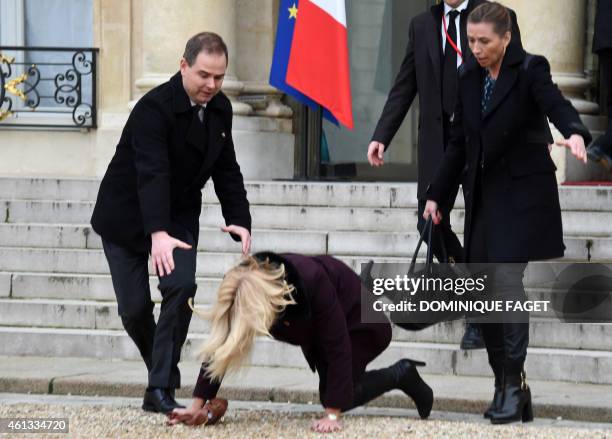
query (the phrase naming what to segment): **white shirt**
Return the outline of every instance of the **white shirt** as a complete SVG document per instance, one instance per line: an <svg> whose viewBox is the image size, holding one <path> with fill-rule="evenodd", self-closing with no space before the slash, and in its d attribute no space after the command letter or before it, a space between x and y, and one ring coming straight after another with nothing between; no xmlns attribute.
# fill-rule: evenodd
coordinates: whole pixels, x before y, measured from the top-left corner
<svg viewBox="0 0 612 439"><path fill-rule="evenodd" d="M467 9L469 0L465 0L461 5L453 9L444 2L444 13L446 19L447 27L450 27L449 22L449 13L454 10L461 12ZM457 37L455 42L458 48L461 50L460 14L456 16L455 23L457 31ZM441 27L442 45L443 52L445 52L447 44L446 34L445 32L443 23L441 23L440 26ZM457 68L462 64L462 59L458 54L457 59ZM455 50L450 46L449 44L450 50Z"/></svg>
<svg viewBox="0 0 612 439"><path fill-rule="evenodd" d="M206 108L207 103L203 104L198 112L198 116L201 122L203 122L204 112L204 108ZM198 105L190 99L190 102L192 107L196 105Z"/></svg>

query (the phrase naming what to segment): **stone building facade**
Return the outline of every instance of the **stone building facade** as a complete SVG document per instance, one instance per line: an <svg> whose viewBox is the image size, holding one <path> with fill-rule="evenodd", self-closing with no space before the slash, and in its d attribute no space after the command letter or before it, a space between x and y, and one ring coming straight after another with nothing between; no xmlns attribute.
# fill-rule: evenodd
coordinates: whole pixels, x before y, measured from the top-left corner
<svg viewBox="0 0 612 439"><path fill-rule="evenodd" d="M90 30L92 46L98 48L96 92L97 128L79 129L4 127L9 118L0 123L0 174L30 175L99 176L105 171L123 126L135 101L147 91L166 80L176 71L185 42L192 35L203 30L217 31L226 40L230 52L228 73L223 88L232 101L235 117L233 133L237 154L246 178L252 180L293 179L303 133L294 105L289 106L286 98L267 83L274 47L275 30L279 12L277 0L77 0L90 2L91 16L84 19L84 28ZM348 0L347 11L356 130L342 133L336 128L323 126L332 162L364 162L369 137L403 54L410 16L426 10L434 1ZM595 88L595 61L590 53L595 0L504 0L517 12L525 47L528 51L545 55L550 60L554 78L566 96L572 100L590 128L596 131L601 129L598 105L592 92ZM2 0L0 11L0 46L24 45L23 33L34 32L24 22L30 0ZM396 142L402 144L389 152L389 161L414 165L415 114L407 118ZM569 160L564 150L556 148L553 153L560 181L592 177ZM50 0L48 4L64 2L67 7L76 0ZM598 172L592 165L588 166L591 174Z"/></svg>

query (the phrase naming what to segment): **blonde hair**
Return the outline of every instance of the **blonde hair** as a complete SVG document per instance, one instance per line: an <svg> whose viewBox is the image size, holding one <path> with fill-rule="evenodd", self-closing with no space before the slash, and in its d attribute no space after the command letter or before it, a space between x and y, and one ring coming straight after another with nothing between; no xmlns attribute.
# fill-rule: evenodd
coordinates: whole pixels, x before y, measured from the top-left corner
<svg viewBox="0 0 612 439"><path fill-rule="evenodd" d="M284 265L277 266L271 264L267 258L263 263L252 257L248 257L226 273L218 290L217 300L209 314L194 310L196 314L211 321L210 335L197 352L198 358L206 365L207 375L213 380L219 381L229 370L237 369L248 356L257 335L266 335L271 337L270 330L279 313L283 311L287 305L295 304L292 295L294 287L286 282Z"/></svg>

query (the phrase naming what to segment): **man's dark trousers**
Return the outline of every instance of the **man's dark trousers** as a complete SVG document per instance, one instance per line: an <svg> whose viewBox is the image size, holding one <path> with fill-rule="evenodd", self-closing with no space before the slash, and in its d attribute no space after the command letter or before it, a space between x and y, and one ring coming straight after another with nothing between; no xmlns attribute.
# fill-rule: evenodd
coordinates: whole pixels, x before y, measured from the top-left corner
<svg viewBox="0 0 612 439"><path fill-rule="evenodd" d="M464 250L459 239L451 228L450 219L450 213L454 206L458 192L458 185L454 192L449 196L447 201L438 207L442 215L442 220L440 224L435 226L432 236L432 253L439 261L443 261L444 254L439 236L440 234L446 248L447 256L458 263L464 262ZM423 216L426 200L418 199L418 216L417 229L422 235L426 222ZM444 145L447 144L450 131L450 118L447 114L443 112L443 133Z"/></svg>
<svg viewBox="0 0 612 439"><path fill-rule="evenodd" d="M160 315L156 324L153 315L154 304L151 299L148 269L149 252L140 252L115 244L103 239L103 248L108 261L118 305L118 311L125 329L138 348L148 370L148 381L149 387L173 389L180 387L180 372L178 368L182 346L185 342L192 313L187 300L194 297L197 287L195 280L197 239L184 227L174 223L171 236L191 245L189 250L175 248L173 252L175 267L171 274L159 278L159 287L162 297Z"/></svg>
<svg viewBox="0 0 612 439"><path fill-rule="evenodd" d="M606 132L595 141L608 155L612 156L612 48L603 50L599 54L599 60L602 72L602 81L606 83L607 95L605 103L607 109L607 117L608 123Z"/></svg>

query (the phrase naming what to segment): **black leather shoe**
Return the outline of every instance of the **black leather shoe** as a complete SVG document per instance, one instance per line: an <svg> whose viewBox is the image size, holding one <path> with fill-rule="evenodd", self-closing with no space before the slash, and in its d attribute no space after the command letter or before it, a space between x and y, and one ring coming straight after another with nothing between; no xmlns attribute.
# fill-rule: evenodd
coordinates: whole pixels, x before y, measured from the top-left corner
<svg viewBox="0 0 612 439"><path fill-rule="evenodd" d="M143 402L142 409L147 411L167 414L176 408L185 408L185 407L177 403L174 398L171 391L173 389L151 388L145 391Z"/></svg>
<svg viewBox="0 0 612 439"><path fill-rule="evenodd" d="M485 343L479 325L472 323L467 323L465 326L465 331L460 344L460 349L465 350L472 350L481 349L485 348Z"/></svg>
<svg viewBox="0 0 612 439"><path fill-rule="evenodd" d="M503 424L520 421L525 422L529 422L533 421L533 413L531 395L530 389L526 382L526 377L525 372L521 372L520 375L512 374L508 374L504 376L503 394L501 405L498 410L492 412L490 418L491 424Z"/></svg>

